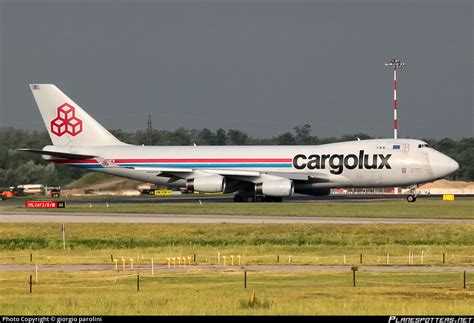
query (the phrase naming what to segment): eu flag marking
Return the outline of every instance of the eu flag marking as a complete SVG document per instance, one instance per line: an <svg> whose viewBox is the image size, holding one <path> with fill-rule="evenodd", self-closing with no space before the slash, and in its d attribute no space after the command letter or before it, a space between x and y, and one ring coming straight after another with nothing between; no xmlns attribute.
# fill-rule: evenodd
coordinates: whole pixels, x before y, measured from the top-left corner
<svg viewBox="0 0 474 323"><path fill-rule="evenodd" d="M393 145L393 149L400 149L400 145L398 143L397 145Z"/></svg>

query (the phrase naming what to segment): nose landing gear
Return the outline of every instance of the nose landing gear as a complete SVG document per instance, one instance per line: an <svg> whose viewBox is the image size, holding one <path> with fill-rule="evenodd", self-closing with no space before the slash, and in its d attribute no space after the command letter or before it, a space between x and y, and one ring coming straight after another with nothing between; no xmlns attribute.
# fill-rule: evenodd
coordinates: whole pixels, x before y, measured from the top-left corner
<svg viewBox="0 0 474 323"><path fill-rule="evenodd" d="M417 189L418 185L413 185L409 187L409 194L406 198L408 202L415 202L417 198L416 191L416 187Z"/></svg>

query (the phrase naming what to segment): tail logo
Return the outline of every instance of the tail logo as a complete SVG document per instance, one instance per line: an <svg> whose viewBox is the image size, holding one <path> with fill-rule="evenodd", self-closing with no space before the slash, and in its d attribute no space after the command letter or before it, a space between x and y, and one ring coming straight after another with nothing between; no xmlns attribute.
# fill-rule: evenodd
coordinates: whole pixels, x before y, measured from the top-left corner
<svg viewBox="0 0 474 323"><path fill-rule="evenodd" d="M67 133L71 135L71 136L75 136L81 133L83 129L83 125L82 120L75 116L75 108L69 104L65 103L57 108L57 117L51 121L51 132L59 137Z"/></svg>

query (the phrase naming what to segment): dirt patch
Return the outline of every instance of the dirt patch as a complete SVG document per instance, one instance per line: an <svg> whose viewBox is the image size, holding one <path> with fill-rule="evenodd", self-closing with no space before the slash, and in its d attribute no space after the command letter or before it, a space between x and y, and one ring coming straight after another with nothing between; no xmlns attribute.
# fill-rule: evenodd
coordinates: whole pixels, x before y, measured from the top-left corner
<svg viewBox="0 0 474 323"><path fill-rule="evenodd" d="M438 180L434 182L425 184L419 187L421 189L442 188L450 188L454 189L458 188L474 188L474 182L456 181L451 181L443 179L442 180Z"/></svg>

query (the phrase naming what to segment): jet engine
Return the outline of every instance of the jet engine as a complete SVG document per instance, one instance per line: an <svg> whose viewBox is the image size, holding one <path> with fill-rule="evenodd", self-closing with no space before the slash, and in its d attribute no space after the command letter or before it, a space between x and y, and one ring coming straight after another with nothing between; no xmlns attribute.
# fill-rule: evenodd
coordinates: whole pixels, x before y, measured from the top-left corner
<svg viewBox="0 0 474 323"><path fill-rule="evenodd" d="M225 190L226 182L225 177L218 175L211 175L207 176L202 176L186 180L186 188L193 191L212 192L222 192Z"/></svg>
<svg viewBox="0 0 474 323"><path fill-rule="evenodd" d="M282 180L277 180L265 181L261 183L257 183L255 186L255 192L257 195L274 196L280 197L287 196L291 196L294 192L294 184L292 180L286 179L280 179Z"/></svg>

